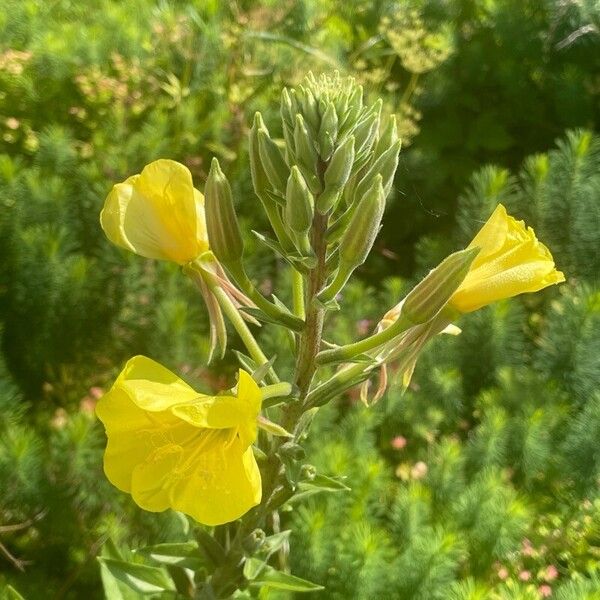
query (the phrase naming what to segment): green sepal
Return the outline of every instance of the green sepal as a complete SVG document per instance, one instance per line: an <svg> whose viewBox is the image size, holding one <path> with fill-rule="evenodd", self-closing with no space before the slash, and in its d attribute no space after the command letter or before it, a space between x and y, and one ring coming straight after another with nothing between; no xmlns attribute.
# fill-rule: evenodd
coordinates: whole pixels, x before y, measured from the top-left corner
<svg viewBox="0 0 600 600"><path fill-rule="evenodd" d="M273 355L267 362L257 367L256 362L251 358L245 354L236 350L232 350L243 369L250 373L255 382L259 384L264 380L276 361L277 355Z"/></svg>
<svg viewBox="0 0 600 600"><path fill-rule="evenodd" d="M263 430L272 435L279 437L284 437L291 438L294 436L282 427L282 426L267 419L265 417L259 416L258 419L258 427Z"/></svg>
<svg viewBox="0 0 600 600"><path fill-rule="evenodd" d="M154 594L160 592L175 592L176 590L174 582L165 569L158 567L153 567L110 558L98 557L100 562L116 580L123 583L134 591L144 595L149 594Z"/></svg>

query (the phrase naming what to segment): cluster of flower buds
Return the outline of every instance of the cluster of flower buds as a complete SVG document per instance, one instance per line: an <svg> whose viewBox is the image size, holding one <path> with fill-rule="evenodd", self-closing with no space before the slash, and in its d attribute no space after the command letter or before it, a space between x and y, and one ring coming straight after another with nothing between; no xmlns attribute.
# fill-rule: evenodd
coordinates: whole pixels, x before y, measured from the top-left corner
<svg viewBox="0 0 600 600"><path fill-rule="evenodd" d="M364 102L362 88L351 78L343 79L336 73L332 76L321 75L318 79L309 73L303 84L291 90L283 89L281 100L281 116L284 144L280 145L271 135L260 114L256 113L250 133L249 155L253 187L265 210L277 240L262 239L302 273L316 265L315 250L312 245L311 230L315 216L324 218L327 225L327 261L335 266L327 285L317 299L324 305L335 306L334 299L357 267L364 263L379 231L387 197L392 188L400 147L395 119L392 115L382 122L381 100L369 105ZM243 245L231 203L229 185L214 161L206 188L208 234L213 252L248 296L263 309L246 278L242 264Z"/></svg>

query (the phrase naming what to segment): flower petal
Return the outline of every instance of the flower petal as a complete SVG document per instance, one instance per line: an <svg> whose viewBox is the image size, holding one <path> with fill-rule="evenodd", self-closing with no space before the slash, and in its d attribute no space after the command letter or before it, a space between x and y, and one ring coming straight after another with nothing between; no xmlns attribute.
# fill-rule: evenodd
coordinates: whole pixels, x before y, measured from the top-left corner
<svg viewBox="0 0 600 600"><path fill-rule="evenodd" d="M188 514L201 523L212 526L232 521L240 517L254 506L260 503L262 494L260 473L251 448L243 449L240 439L236 437L227 447L214 447L199 456L190 471L178 473L178 479L170 489L170 505L175 509Z"/></svg>

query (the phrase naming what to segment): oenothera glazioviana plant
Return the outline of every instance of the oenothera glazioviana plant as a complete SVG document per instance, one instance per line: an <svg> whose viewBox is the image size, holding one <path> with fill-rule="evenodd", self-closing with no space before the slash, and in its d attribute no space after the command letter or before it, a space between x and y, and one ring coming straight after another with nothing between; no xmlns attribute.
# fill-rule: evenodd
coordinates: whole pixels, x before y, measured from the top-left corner
<svg viewBox="0 0 600 600"><path fill-rule="evenodd" d="M129 361L108 393L98 402L97 413L109 437L103 464L108 480L148 511L178 510L211 529L198 527L193 541L162 545L139 551L148 558L148 564L131 564L114 557L102 559L105 570L139 591L169 590L183 597L205 598L254 597L262 585L307 592L320 587L273 567L270 557L287 547L287 533L274 529L276 511L306 489L342 489L345 484L303 463L303 444L317 409L362 382L363 399L369 402L368 380L379 372L379 387L370 399L380 398L386 386L385 365L395 361L407 385L422 347L437 333L459 331L454 324L462 313L476 310L496 300L538 290L564 280L547 248L535 238L534 232L498 206L467 248L450 255L384 315L374 334L349 345L325 344L322 338L324 320L340 308L336 299L355 270L366 261L379 230L396 171L400 146L394 117L381 118L381 102L365 103L361 87L336 75L316 78L310 74L298 88L283 91L281 99L282 143L275 141L257 112L248 138L252 183L272 229L258 238L291 269L293 307L288 307L276 298L265 298L254 284L244 261L244 237L238 224L230 185L217 160L213 160L203 194L195 189L188 168L172 160L157 160L110 191L101 215L101 225L111 242L145 257L176 262L197 285L203 297L211 326L211 354L223 355L227 347L226 321L236 330L248 352L237 354L241 366L235 386L216 395L201 394L152 359L137 355ZM295 362L294 379L281 382L275 361L266 355L249 328L249 324L286 328Z"/></svg>

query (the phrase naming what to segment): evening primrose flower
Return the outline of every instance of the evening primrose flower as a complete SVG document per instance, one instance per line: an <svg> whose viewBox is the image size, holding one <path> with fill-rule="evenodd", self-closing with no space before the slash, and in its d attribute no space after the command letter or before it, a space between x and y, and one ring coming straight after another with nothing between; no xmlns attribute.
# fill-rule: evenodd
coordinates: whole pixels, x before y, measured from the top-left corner
<svg viewBox="0 0 600 600"><path fill-rule="evenodd" d="M184 165L172 160L161 159L148 164L141 172L114 186L106 199L100 218L101 225L110 242L145 257L172 261L182 265L192 261L209 248L204 209L204 197L193 185L191 173Z"/></svg>
<svg viewBox="0 0 600 600"><path fill-rule="evenodd" d="M374 357L380 363L379 384L371 402L375 402L381 398L387 387L387 363L394 362L405 388L409 385L418 357L428 341L439 333L459 334L461 330L450 322L462 313L471 312L493 302L528 292L534 292L565 280L563 273L556 269L551 253L536 237L534 230L507 214L505 207L500 203L466 249L479 249L470 265L468 272L448 301L431 320L410 328L380 348ZM402 315L405 298L386 313L374 332L379 333L397 321ZM365 381L361 390L361 397L366 404L369 400L370 381Z"/></svg>
<svg viewBox="0 0 600 600"><path fill-rule="evenodd" d="M449 301L449 306L462 313L471 312L495 301L524 293L538 291L551 285L565 281L564 273L556 270L554 260L548 248L537 239L532 228L526 227L523 221L518 221L507 213L503 205L499 204L470 244L468 248L480 248L465 279Z"/></svg>
<svg viewBox="0 0 600 600"><path fill-rule="evenodd" d="M244 306L255 308L255 304L234 286L210 251L205 215L204 197L193 185L191 173L184 165L172 160L160 159L147 165L140 174L134 175L113 187L106 200L100 215L101 225L108 239L116 245L147 258L172 261L182 266L185 272L194 280L206 304L210 323L210 344L209 363L217 347L223 357L227 342L226 330L221 308L208 283L208 279L223 290L228 299L237 308ZM257 323L250 315L242 312L242 319Z"/></svg>
<svg viewBox="0 0 600 600"><path fill-rule="evenodd" d="M98 402L96 413L105 426L108 442L104 457L104 469L107 477L117 488L130 494L135 502L145 510L156 512L171 508L186 513L201 523L212 526L235 520L261 501L261 477L251 446L257 435L257 422L261 405L261 392L250 375L240 369L236 395L211 396L198 393L169 370L143 355L130 359L110 390Z"/></svg>

